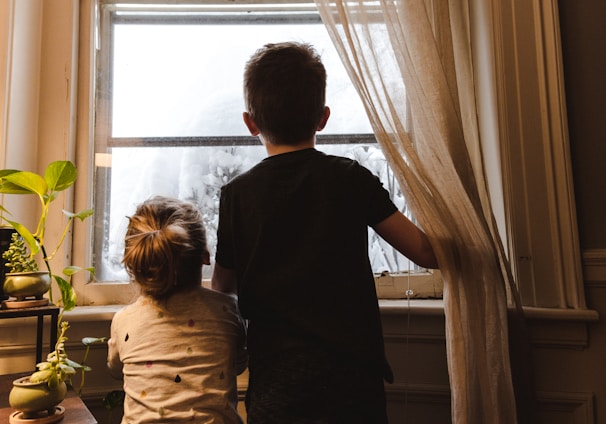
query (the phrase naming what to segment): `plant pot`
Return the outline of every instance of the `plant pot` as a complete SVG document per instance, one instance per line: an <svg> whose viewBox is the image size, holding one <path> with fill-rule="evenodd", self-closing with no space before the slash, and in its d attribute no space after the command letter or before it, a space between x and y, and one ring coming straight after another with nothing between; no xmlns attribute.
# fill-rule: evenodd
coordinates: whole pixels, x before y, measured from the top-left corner
<svg viewBox="0 0 606 424"><path fill-rule="evenodd" d="M65 397L67 393L67 387L65 382L59 382L56 387L50 389L47 382L33 383L29 381L29 376L13 380L13 387L9 395L9 403L12 408L22 412L22 417L26 419L38 417L40 412L47 411L49 416L55 414L55 408Z"/></svg>
<svg viewBox="0 0 606 424"><path fill-rule="evenodd" d="M6 268L5 266L6 260L2 258L2 254L8 249L11 242L12 235L15 231L12 227L2 226L0 228L0 301L7 299L8 297L3 291L3 286L5 278Z"/></svg>
<svg viewBox="0 0 606 424"><path fill-rule="evenodd" d="M51 285L51 280L48 272L44 271L39 271L35 272L6 273L3 285L3 290L5 294L14 297L19 301L24 300L28 297L33 297L36 299L42 299L42 297L49 289Z"/></svg>

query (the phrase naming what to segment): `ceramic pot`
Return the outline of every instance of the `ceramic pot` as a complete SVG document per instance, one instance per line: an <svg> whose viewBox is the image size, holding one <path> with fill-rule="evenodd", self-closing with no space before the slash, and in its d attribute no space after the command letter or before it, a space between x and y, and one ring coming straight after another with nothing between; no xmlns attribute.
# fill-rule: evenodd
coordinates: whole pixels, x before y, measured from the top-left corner
<svg viewBox="0 0 606 424"><path fill-rule="evenodd" d="M37 299L42 299L42 297L49 289L51 285L51 280L48 272L44 271L38 271L35 272L6 273L3 288L4 294L17 298L17 300L23 300L27 297L34 297Z"/></svg>
<svg viewBox="0 0 606 424"><path fill-rule="evenodd" d="M38 417L38 412L47 411L49 415L54 414L55 408L65 397L67 393L67 387L65 382L58 383L57 386L51 389L47 382L33 383L29 381L29 376L13 380L13 387L9 395L9 403L12 408L22 412L25 419Z"/></svg>

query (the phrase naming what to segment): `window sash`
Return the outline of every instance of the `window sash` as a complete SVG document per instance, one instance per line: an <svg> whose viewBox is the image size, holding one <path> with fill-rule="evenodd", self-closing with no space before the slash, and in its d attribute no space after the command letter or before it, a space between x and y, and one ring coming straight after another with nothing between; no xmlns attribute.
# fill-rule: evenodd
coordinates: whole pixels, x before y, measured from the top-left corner
<svg viewBox="0 0 606 424"><path fill-rule="evenodd" d="M113 57L115 26L122 24L146 25L153 24L217 25L217 18L221 24L245 24L256 25L279 24L321 24L319 13L308 5L296 10L289 8L270 11L263 7L254 7L256 14L243 16L241 10L235 12L230 7L222 9L215 7L211 12L206 8L190 10L186 16L163 9L154 10L142 17L133 12L141 9L130 7L114 6L101 8L101 23L102 45L107 47L98 50L98 60L102 71L96 82L98 87L97 117L95 134L96 170L95 211L94 218L96 231L93 248L96 260L95 266L99 269L106 251L108 241L113 235L109 233L109 226L106 220L106 212L111 210L111 197L112 167L104 165L111 163L111 153L113 149L123 147L191 147L236 146L260 146L258 138L250 136L205 136L117 137L113 136L111 126L113 94L112 86L114 68ZM340 134L327 134L317 135L316 143L320 148L324 145L374 145L379 148L373 133ZM384 257L387 262L394 261L400 264L400 269L392 269L401 272L408 270L417 272L424 271L404 258L399 254L395 255L383 246L385 252ZM381 245L385 243L369 229L371 238ZM99 238L100 228L106 232ZM100 279L106 279L105 275L99 272Z"/></svg>

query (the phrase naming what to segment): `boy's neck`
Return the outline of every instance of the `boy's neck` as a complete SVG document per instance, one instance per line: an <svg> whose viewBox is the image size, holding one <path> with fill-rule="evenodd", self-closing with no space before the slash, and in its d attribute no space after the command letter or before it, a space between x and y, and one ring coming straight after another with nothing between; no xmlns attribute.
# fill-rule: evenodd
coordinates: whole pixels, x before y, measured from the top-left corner
<svg viewBox="0 0 606 424"><path fill-rule="evenodd" d="M315 139L313 139L308 142L305 142L294 145L276 145L269 143L264 143L268 156L271 156L286 153L292 152L315 147Z"/></svg>

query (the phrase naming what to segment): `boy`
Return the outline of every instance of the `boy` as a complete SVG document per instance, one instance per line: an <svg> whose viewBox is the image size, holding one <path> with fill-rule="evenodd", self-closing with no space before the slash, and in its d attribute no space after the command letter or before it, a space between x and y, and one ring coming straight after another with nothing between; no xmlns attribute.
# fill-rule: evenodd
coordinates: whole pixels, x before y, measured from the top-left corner
<svg viewBox="0 0 606 424"><path fill-rule="evenodd" d="M238 293L241 314L249 321L248 340L250 378L246 402L248 423L347 423L360 422L378 424L387 422L383 379L391 383L393 376L385 357L380 316L368 254L367 231L368 225L402 253L421 266L437 269L435 256L425 234L399 212L377 178L355 161L321 153L315 149L315 134L324 128L331 112L325 103L326 72L318 55L310 45L294 43L267 44L252 56L246 66L244 77L245 112L242 117L251 134L259 137L267 150L268 158L222 187L217 248L213 287L221 291Z"/></svg>

